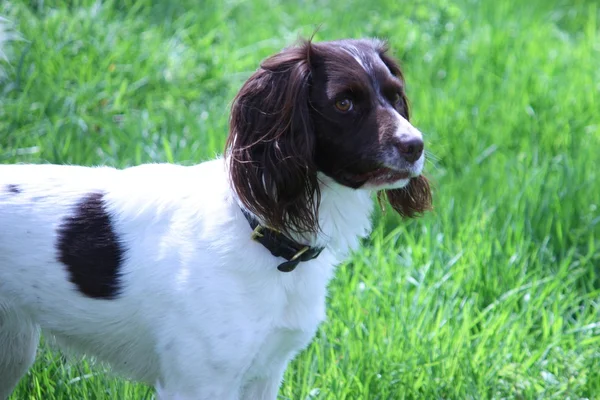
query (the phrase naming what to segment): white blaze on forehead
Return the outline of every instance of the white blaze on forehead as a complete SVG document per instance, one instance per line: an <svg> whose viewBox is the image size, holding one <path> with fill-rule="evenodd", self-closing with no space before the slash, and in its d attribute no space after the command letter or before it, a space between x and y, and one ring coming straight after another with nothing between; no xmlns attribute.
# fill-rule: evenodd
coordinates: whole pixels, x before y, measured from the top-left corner
<svg viewBox="0 0 600 400"><path fill-rule="evenodd" d="M373 69L375 64L380 63L382 67L386 68L385 65L379 56L378 53L373 50L365 52L354 45L348 44L341 48L350 55L368 72Z"/></svg>
<svg viewBox="0 0 600 400"><path fill-rule="evenodd" d="M367 63L365 59L366 58L364 53L355 46L353 45L347 45L343 47L344 52L345 51L354 58L357 62L364 70L368 72L368 67Z"/></svg>
<svg viewBox="0 0 600 400"><path fill-rule="evenodd" d="M356 46L351 44L345 44L342 48L344 51L354 58L354 59L363 69L366 73L372 77L374 77L376 68L386 71L391 74L388 68L375 50L369 50L365 51L360 49ZM372 83L377 87L379 87L379 83L376 79L372 79Z"/></svg>

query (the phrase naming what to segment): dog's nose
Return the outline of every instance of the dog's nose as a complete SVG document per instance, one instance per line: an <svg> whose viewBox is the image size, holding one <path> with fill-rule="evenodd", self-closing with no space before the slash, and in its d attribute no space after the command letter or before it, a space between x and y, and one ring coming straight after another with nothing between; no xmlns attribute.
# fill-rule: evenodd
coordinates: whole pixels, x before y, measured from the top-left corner
<svg viewBox="0 0 600 400"><path fill-rule="evenodd" d="M396 142L396 146L401 154L407 162L413 163L418 160L421 156L423 152L424 147L424 143L422 139L417 137L400 137Z"/></svg>

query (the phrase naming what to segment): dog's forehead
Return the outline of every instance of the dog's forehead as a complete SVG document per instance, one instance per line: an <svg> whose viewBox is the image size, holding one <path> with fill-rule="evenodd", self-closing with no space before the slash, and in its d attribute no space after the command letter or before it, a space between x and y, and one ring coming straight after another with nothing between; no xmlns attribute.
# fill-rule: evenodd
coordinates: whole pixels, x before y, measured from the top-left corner
<svg viewBox="0 0 600 400"><path fill-rule="evenodd" d="M350 55L367 73L371 74L378 69L385 68L385 65L381 59L379 48L369 42L356 41L342 42L340 45L340 49Z"/></svg>
<svg viewBox="0 0 600 400"><path fill-rule="evenodd" d="M314 46L319 49L320 59L326 67L336 70L358 67L362 70L368 73L380 68L386 68L381 58L381 53L385 53L385 46L383 42L377 40L367 39L349 39L343 40L317 43Z"/></svg>
<svg viewBox="0 0 600 400"><path fill-rule="evenodd" d="M365 89L370 86L378 94L382 87L397 79L382 58L382 53L385 53L385 46L382 42L374 40L344 40L329 43L327 47L323 48L325 70L328 71L326 79L326 91L329 97L333 97L341 90L348 88L354 89L359 88Z"/></svg>

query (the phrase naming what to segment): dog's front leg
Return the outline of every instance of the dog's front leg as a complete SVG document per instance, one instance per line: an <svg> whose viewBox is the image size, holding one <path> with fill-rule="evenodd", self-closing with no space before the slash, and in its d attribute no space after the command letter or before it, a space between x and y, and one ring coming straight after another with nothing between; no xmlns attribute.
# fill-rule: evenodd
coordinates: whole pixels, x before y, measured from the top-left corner
<svg viewBox="0 0 600 400"><path fill-rule="evenodd" d="M157 382L155 386L157 400L211 400L215 399L232 400L239 400L240 383L232 377L219 376L210 381L203 379L194 379L190 374L189 381L183 382L174 382L168 380L164 383Z"/></svg>
<svg viewBox="0 0 600 400"><path fill-rule="evenodd" d="M245 372L250 364L251 359L243 343L232 343L228 341L218 341L214 335L201 339L180 334L175 339L167 340L160 350L161 355L160 364L160 378L156 384L157 400L239 400ZM188 329L183 332L192 332Z"/></svg>
<svg viewBox="0 0 600 400"><path fill-rule="evenodd" d="M276 400L283 377L285 366L284 364L280 371L275 372L270 376L265 376L252 380L245 385L242 391L241 400Z"/></svg>

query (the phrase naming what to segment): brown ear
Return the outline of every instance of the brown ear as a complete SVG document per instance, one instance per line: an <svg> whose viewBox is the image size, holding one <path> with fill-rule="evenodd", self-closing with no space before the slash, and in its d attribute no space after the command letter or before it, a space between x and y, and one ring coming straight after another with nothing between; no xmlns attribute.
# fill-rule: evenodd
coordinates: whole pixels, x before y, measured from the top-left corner
<svg viewBox="0 0 600 400"><path fill-rule="evenodd" d="M233 103L230 124L230 135L227 142L227 150L230 176L233 188L244 205L273 228L283 231L315 232L318 228L317 217L317 207L320 196L314 159L315 138L309 112L310 41L298 47L287 49L265 60L257 72L252 75L240 90Z"/></svg>
<svg viewBox="0 0 600 400"><path fill-rule="evenodd" d="M430 186L428 180L422 175L415 178L410 179L409 183L405 188L388 190L378 192L378 198L381 203L386 197L394 210L403 217L408 218L413 218L421 215L427 211L432 210L432 196Z"/></svg>

